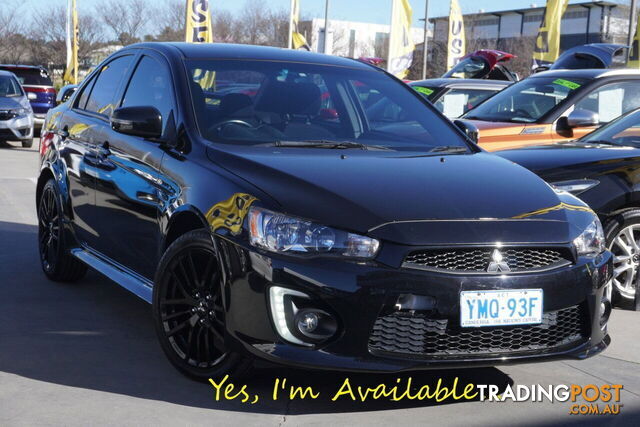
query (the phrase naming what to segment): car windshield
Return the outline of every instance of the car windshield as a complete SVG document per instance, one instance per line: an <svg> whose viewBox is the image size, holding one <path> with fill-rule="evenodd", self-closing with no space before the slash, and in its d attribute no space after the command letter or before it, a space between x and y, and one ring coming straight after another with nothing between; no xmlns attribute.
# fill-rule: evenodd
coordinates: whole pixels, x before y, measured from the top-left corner
<svg viewBox="0 0 640 427"><path fill-rule="evenodd" d="M438 90L438 88L436 87L432 87L422 86L414 84L411 84L410 87L427 99L430 100Z"/></svg>
<svg viewBox="0 0 640 427"><path fill-rule="evenodd" d="M580 141L594 143L606 143L620 145L640 146L640 109L621 117L602 127L580 139Z"/></svg>
<svg viewBox="0 0 640 427"><path fill-rule="evenodd" d="M22 91L19 84L15 78L11 76L4 75L0 75L0 97L14 97L22 95Z"/></svg>
<svg viewBox="0 0 640 427"><path fill-rule="evenodd" d="M201 134L212 142L242 145L273 145L302 147L353 148L432 152L436 147L449 146L469 148L464 139L447 120L429 107L405 85L376 70L316 64L250 60L192 60L187 62L194 108Z"/></svg>
<svg viewBox="0 0 640 427"><path fill-rule="evenodd" d="M533 77L522 81L507 88L497 94L468 113L464 118L488 121L496 121L530 123L535 122L551 111L585 83L586 79L565 79L554 77Z"/></svg>
<svg viewBox="0 0 640 427"><path fill-rule="evenodd" d="M22 85L47 86L54 86L48 74L45 69L29 68L21 69L17 68L7 69L15 74Z"/></svg>

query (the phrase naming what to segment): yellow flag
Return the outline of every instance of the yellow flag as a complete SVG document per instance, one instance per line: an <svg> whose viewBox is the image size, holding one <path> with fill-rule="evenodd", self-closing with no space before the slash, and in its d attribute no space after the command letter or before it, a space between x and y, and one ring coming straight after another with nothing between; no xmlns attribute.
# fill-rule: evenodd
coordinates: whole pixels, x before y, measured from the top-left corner
<svg viewBox="0 0 640 427"><path fill-rule="evenodd" d="M63 81L69 84L78 84L78 20L76 6L76 0L68 0L67 11L66 38L67 59L65 71L63 77Z"/></svg>
<svg viewBox="0 0 640 427"><path fill-rule="evenodd" d="M210 13L208 0L187 0L185 35L185 41L189 43L213 43L213 38L212 21Z"/></svg>
<svg viewBox="0 0 640 427"><path fill-rule="evenodd" d="M636 21L636 29L632 43L631 49L629 54L629 58L627 66L631 68L636 68L636 69L640 68L640 34L639 30L640 24L640 12Z"/></svg>
<svg viewBox="0 0 640 427"><path fill-rule="evenodd" d="M393 0L392 7L391 26L389 40L389 48L387 66L388 71L400 78L404 78L407 74L413 60L413 54L415 47L411 36L412 9L408 0Z"/></svg>
<svg viewBox="0 0 640 427"><path fill-rule="evenodd" d="M300 33L298 28L299 16L299 0L292 0L291 3L290 30L291 33L290 36L289 48L298 49L302 49L311 50L307 42L305 37Z"/></svg>
<svg viewBox="0 0 640 427"><path fill-rule="evenodd" d="M208 0L187 0L186 20L185 31L185 41L188 43L213 43L213 38L212 21L209 9L209 4ZM192 78L199 83L203 90L215 90L215 71L197 70L197 74Z"/></svg>
<svg viewBox="0 0 640 427"><path fill-rule="evenodd" d="M465 34L463 16L459 4L457 0L451 0L450 6L449 25L449 29L447 49L447 70L449 70L455 66L465 54Z"/></svg>
<svg viewBox="0 0 640 427"><path fill-rule="evenodd" d="M560 42L561 20L568 4L568 0L547 0L546 6L542 21L535 42L533 57L533 69L542 66L547 66L554 62L558 57L560 52Z"/></svg>

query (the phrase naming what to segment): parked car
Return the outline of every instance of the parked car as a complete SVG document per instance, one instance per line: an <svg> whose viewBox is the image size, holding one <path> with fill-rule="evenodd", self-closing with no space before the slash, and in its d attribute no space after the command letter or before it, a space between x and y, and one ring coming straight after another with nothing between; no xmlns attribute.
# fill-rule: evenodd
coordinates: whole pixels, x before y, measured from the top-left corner
<svg viewBox="0 0 640 427"><path fill-rule="evenodd" d="M4 70L9 71L15 74L26 92L34 95L29 95L29 99L33 111L35 127L37 131L42 127L44 120L49 109L56 106L56 92L48 72L46 68L39 66L0 64L0 70Z"/></svg>
<svg viewBox="0 0 640 427"><path fill-rule="evenodd" d="M547 70L578 69L597 69L620 68L626 67L627 59L627 50L630 46L618 44L598 43L593 43L573 47L563 52L555 62L547 67L538 67L533 72L539 72Z"/></svg>
<svg viewBox="0 0 640 427"><path fill-rule="evenodd" d="M432 102L437 109L446 116L451 119L458 118L464 114L511 84L512 82L504 80L443 78L441 79L429 79L411 82L409 84L412 88L423 95L427 99Z"/></svg>
<svg viewBox="0 0 640 427"><path fill-rule="evenodd" d="M519 80L517 74L509 70L505 64L515 57L515 55L502 51L487 49L482 49L466 55L453 67L442 76L442 78L479 79L500 80L504 80L514 82Z"/></svg>
<svg viewBox="0 0 640 427"><path fill-rule="evenodd" d="M640 71L628 69L613 70L592 69L588 70L557 70L538 73L510 86L461 117L470 120L479 130L479 142L482 147L490 151L576 139L594 130L598 127L633 109L640 107Z"/></svg>
<svg viewBox="0 0 640 427"><path fill-rule="evenodd" d="M20 85L15 75L9 72L0 70L0 143L9 140L20 141L23 147L31 147L33 143L33 131L34 126L33 113L27 95Z"/></svg>
<svg viewBox="0 0 640 427"><path fill-rule="evenodd" d="M634 110L615 120L581 139L550 145L523 149L502 151L497 154L530 169L557 188L571 192L587 203L599 216L603 224L608 248L614 253L614 267L613 290L615 299L629 303L635 298L635 291L640 255L640 210L638 203L640 197L640 110Z"/></svg>
<svg viewBox="0 0 640 427"><path fill-rule="evenodd" d="M600 220L582 201L567 193L557 193L535 174L502 158L483 152L418 93L379 68L354 60L285 49L226 44L146 43L129 46L109 57L88 76L68 101L49 112L42 140L41 169L36 189L40 259L44 273L53 281L78 281L89 265L150 303L160 345L173 365L187 375L204 380L244 371L256 357L291 366L373 372L481 365L594 356L610 343L606 327L611 305L603 293L611 275L612 255L605 250ZM370 115L364 104L387 97L403 119L389 122ZM228 92L216 103L215 84L204 89L194 78L205 72L222 81L237 81L238 93ZM331 119L320 114L326 103L338 113ZM258 84L257 90L245 93L244 83Z"/></svg>

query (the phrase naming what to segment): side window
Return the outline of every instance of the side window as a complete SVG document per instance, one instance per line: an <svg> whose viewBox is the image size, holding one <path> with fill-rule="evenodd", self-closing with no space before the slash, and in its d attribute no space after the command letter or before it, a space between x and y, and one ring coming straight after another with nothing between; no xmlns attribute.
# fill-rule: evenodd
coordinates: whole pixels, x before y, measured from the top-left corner
<svg viewBox="0 0 640 427"><path fill-rule="evenodd" d="M91 80L86 83L81 89L82 91L78 97L74 107L80 109L84 109L94 84L96 80L97 74L92 76Z"/></svg>
<svg viewBox="0 0 640 427"><path fill-rule="evenodd" d="M437 100L434 104L435 107L446 116L452 118L456 118L470 110L495 93L496 92L492 90L452 89Z"/></svg>
<svg viewBox="0 0 640 427"><path fill-rule="evenodd" d="M114 108L114 98L123 78L127 74L133 56L129 55L117 58L102 67L100 72L88 98L85 109L94 112L108 116L110 116Z"/></svg>
<svg viewBox="0 0 640 427"><path fill-rule="evenodd" d="M124 98L122 102L122 107L145 106L152 106L158 109L162 116L164 127L174 105L172 88L170 75L165 66L149 56L143 56L135 70L126 90Z"/></svg>
<svg viewBox="0 0 640 427"><path fill-rule="evenodd" d="M637 82L620 82L605 85L595 90L587 96L575 104L575 110L580 109L592 111L598 114L601 123L606 123L623 114L633 109L640 107L640 88Z"/></svg>

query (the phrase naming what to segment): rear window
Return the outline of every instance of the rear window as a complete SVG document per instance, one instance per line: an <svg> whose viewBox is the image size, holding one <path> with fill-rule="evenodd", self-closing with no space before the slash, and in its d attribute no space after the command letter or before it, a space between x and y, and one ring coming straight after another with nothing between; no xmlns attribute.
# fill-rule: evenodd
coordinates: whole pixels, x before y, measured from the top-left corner
<svg viewBox="0 0 640 427"><path fill-rule="evenodd" d="M22 85L50 86L53 86L52 82L46 70L36 69L24 69L8 67L0 67L2 69L13 72L15 74Z"/></svg>

